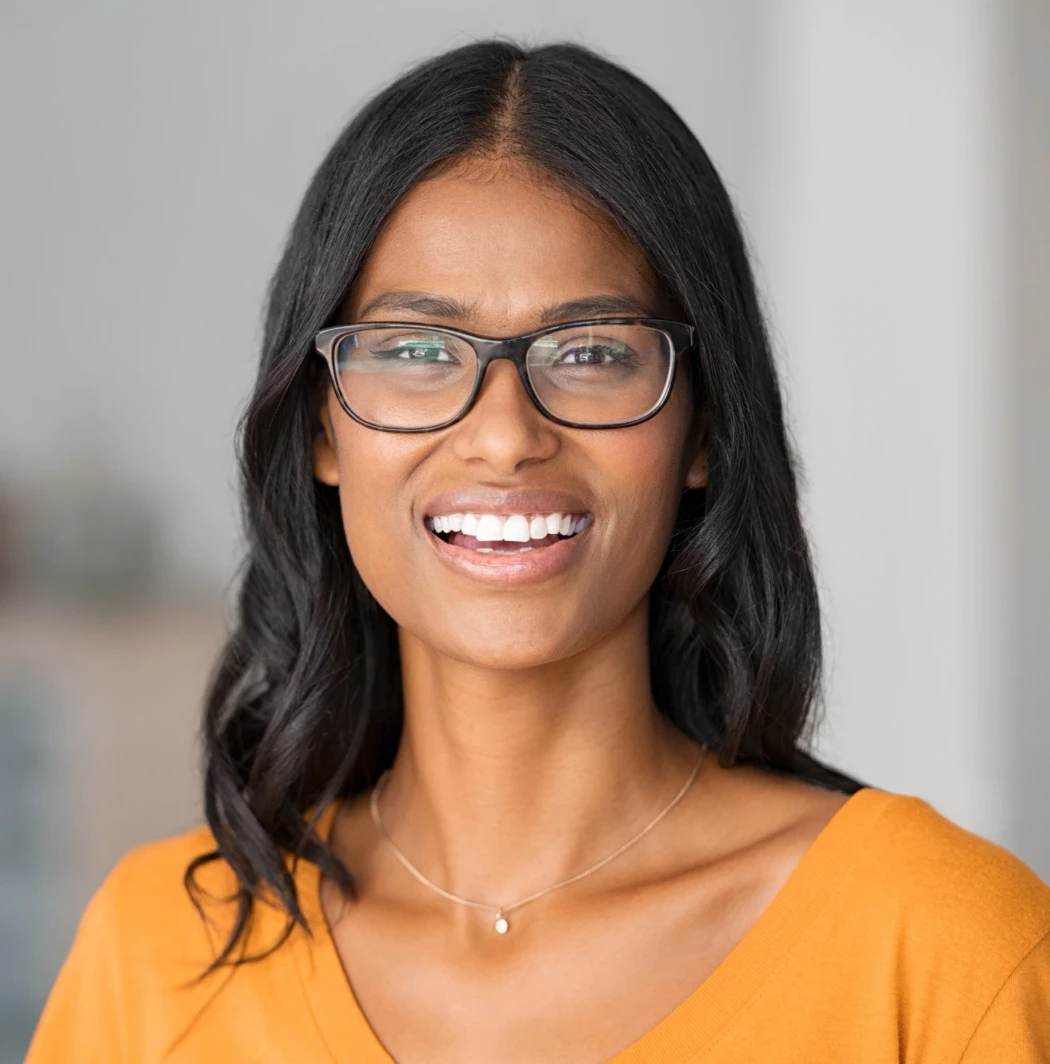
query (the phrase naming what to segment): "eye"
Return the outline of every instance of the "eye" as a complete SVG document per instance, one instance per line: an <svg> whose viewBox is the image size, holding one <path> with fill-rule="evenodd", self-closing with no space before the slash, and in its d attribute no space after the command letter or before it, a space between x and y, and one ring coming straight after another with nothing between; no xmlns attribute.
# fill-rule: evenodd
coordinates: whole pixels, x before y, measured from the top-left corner
<svg viewBox="0 0 1050 1064"><path fill-rule="evenodd" d="M616 338L588 335L543 345L542 361L549 369L559 368L564 369L587 368L626 369L638 365L639 359L637 353L630 344Z"/></svg>
<svg viewBox="0 0 1050 1064"><path fill-rule="evenodd" d="M458 360L451 354L445 341L441 339L420 339L397 337L372 348L373 356L380 359L425 362L440 362L453 363Z"/></svg>
<svg viewBox="0 0 1050 1064"><path fill-rule="evenodd" d="M612 345L595 342L569 345L559 351L557 357L553 360L553 364L572 365L600 365L612 363L622 363L630 360L631 352L620 345Z"/></svg>

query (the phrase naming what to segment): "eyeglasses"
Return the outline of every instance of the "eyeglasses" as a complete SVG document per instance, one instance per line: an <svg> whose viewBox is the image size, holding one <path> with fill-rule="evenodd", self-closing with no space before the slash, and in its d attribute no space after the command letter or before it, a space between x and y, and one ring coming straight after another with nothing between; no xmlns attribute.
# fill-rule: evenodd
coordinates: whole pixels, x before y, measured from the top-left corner
<svg viewBox="0 0 1050 1064"><path fill-rule="evenodd" d="M611 428L637 424L655 415L666 403L674 382L678 356L694 346L694 327L684 323L644 318L609 318L574 321L504 339L477 336L460 330L417 323L373 322L327 328L316 335L316 350L326 361L338 400L346 413L364 426L385 431L410 432L432 431L451 425L469 412L479 391L487 365L502 357L514 362L526 392L543 415L560 424L578 428Z"/></svg>

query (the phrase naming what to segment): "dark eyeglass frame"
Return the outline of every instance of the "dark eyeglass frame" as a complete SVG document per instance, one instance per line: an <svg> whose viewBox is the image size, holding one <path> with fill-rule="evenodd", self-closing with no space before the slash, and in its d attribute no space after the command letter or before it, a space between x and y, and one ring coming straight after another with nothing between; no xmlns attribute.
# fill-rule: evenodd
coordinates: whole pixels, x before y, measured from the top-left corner
<svg viewBox="0 0 1050 1064"><path fill-rule="evenodd" d="M315 351L325 359L336 396L345 412L362 426L381 431L404 432L432 432L448 427L463 418L472 409L483 380L486 368L493 361L503 358L515 363L522 383L534 406L549 420L567 427L593 429L626 427L644 422L659 412L670 396L676 376L679 356L695 346L695 330L692 325L676 321L641 317L586 318L557 324L515 336L502 338L481 336L454 328L423 322L365 322L326 328L315 336ZM596 424L575 422L558 417L543 406L529 378L526 360L527 350L540 337L569 328L600 325L644 325L665 333L671 341L672 349L668 376L661 394L654 406L644 414L631 420ZM476 374L471 390L461 409L452 417L436 425L419 428L386 426L367 421L352 410L342 392L335 363L336 346L345 337L363 331L386 328L431 329L452 335L471 344L476 354Z"/></svg>

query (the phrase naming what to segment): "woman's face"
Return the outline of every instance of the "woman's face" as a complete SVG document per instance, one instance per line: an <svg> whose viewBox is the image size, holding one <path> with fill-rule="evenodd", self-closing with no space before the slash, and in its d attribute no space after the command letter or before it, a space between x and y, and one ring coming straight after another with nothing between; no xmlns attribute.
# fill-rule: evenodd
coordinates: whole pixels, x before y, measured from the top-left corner
<svg viewBox="0 0 1050 1064"><path fill-rule="evenodd" d="M567 428L547 419L529 400L512 362L491 362L471 412L448 428L422 433L383 432L360 426L343 411L330 386L321 411L322 431L315 442L314 469L319 480L338 487L347 543L358 570L375 597L405 633L452 659L489 667L519 668L569 657L616 631L642 604L664 557L682 489L706 483L706 458L698 438L683 357L669 401L656 416L630 427L595 430ZM465 162L414 187L388 217L342 308L340 322L405 321L451 326L486 336L512 336L545 326L545 311L573 301L621 300L623 309L558 314L554 320L621 315L668 317L643 256L601 213L518 164ZM426 519L458 512L520 514L536 529L530 518L558 513L591 517L585 531L518 553L523 544L434 534Z"/></svg>

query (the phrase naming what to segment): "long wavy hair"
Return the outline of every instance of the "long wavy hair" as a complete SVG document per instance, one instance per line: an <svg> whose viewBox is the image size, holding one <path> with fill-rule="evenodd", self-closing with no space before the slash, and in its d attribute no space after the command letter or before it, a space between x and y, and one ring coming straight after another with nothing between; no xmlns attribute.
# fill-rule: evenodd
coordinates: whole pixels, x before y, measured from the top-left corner
<svg viewBox="0 0 1050 1064"><path fill-rule="evenodd" d="M395 624L363 583L346 546L337 491L313 478L311 450L324 386L323 365L312 353L314 334L332 322L384 219L413 184L466 156L524 160L601 210L642 250L656 277L701 338L689 378L708 421L708 486L683 492L669 548L650 593L649 649L654 702L681 731L715 751L721 766L747 763L851 794L864 784L816 760L809 750L821 710L821 621L812 561L798 506L796 462L786 435L777 375L742 234L725 188L701 145L668 103L629 71L574 43L530 48L492 39L458 48L410 68L365 105L336 140L309 185L269 289L260 364L254 390L238 429L242 516L247 542L234 627L209 682L202 727L205 814L217 847L191 861L183 881L199 910L197 868L221 857L237 875L236 915L228 941L205 971L266 956L298 925L312 934L296 896L295 861L309 860L356 898L354 877L315 830L325 806L370 787L393 760L403 723L401 676ZM233 956L262 890L277 900L289 919L282 938L262 954Z"/></svg>

